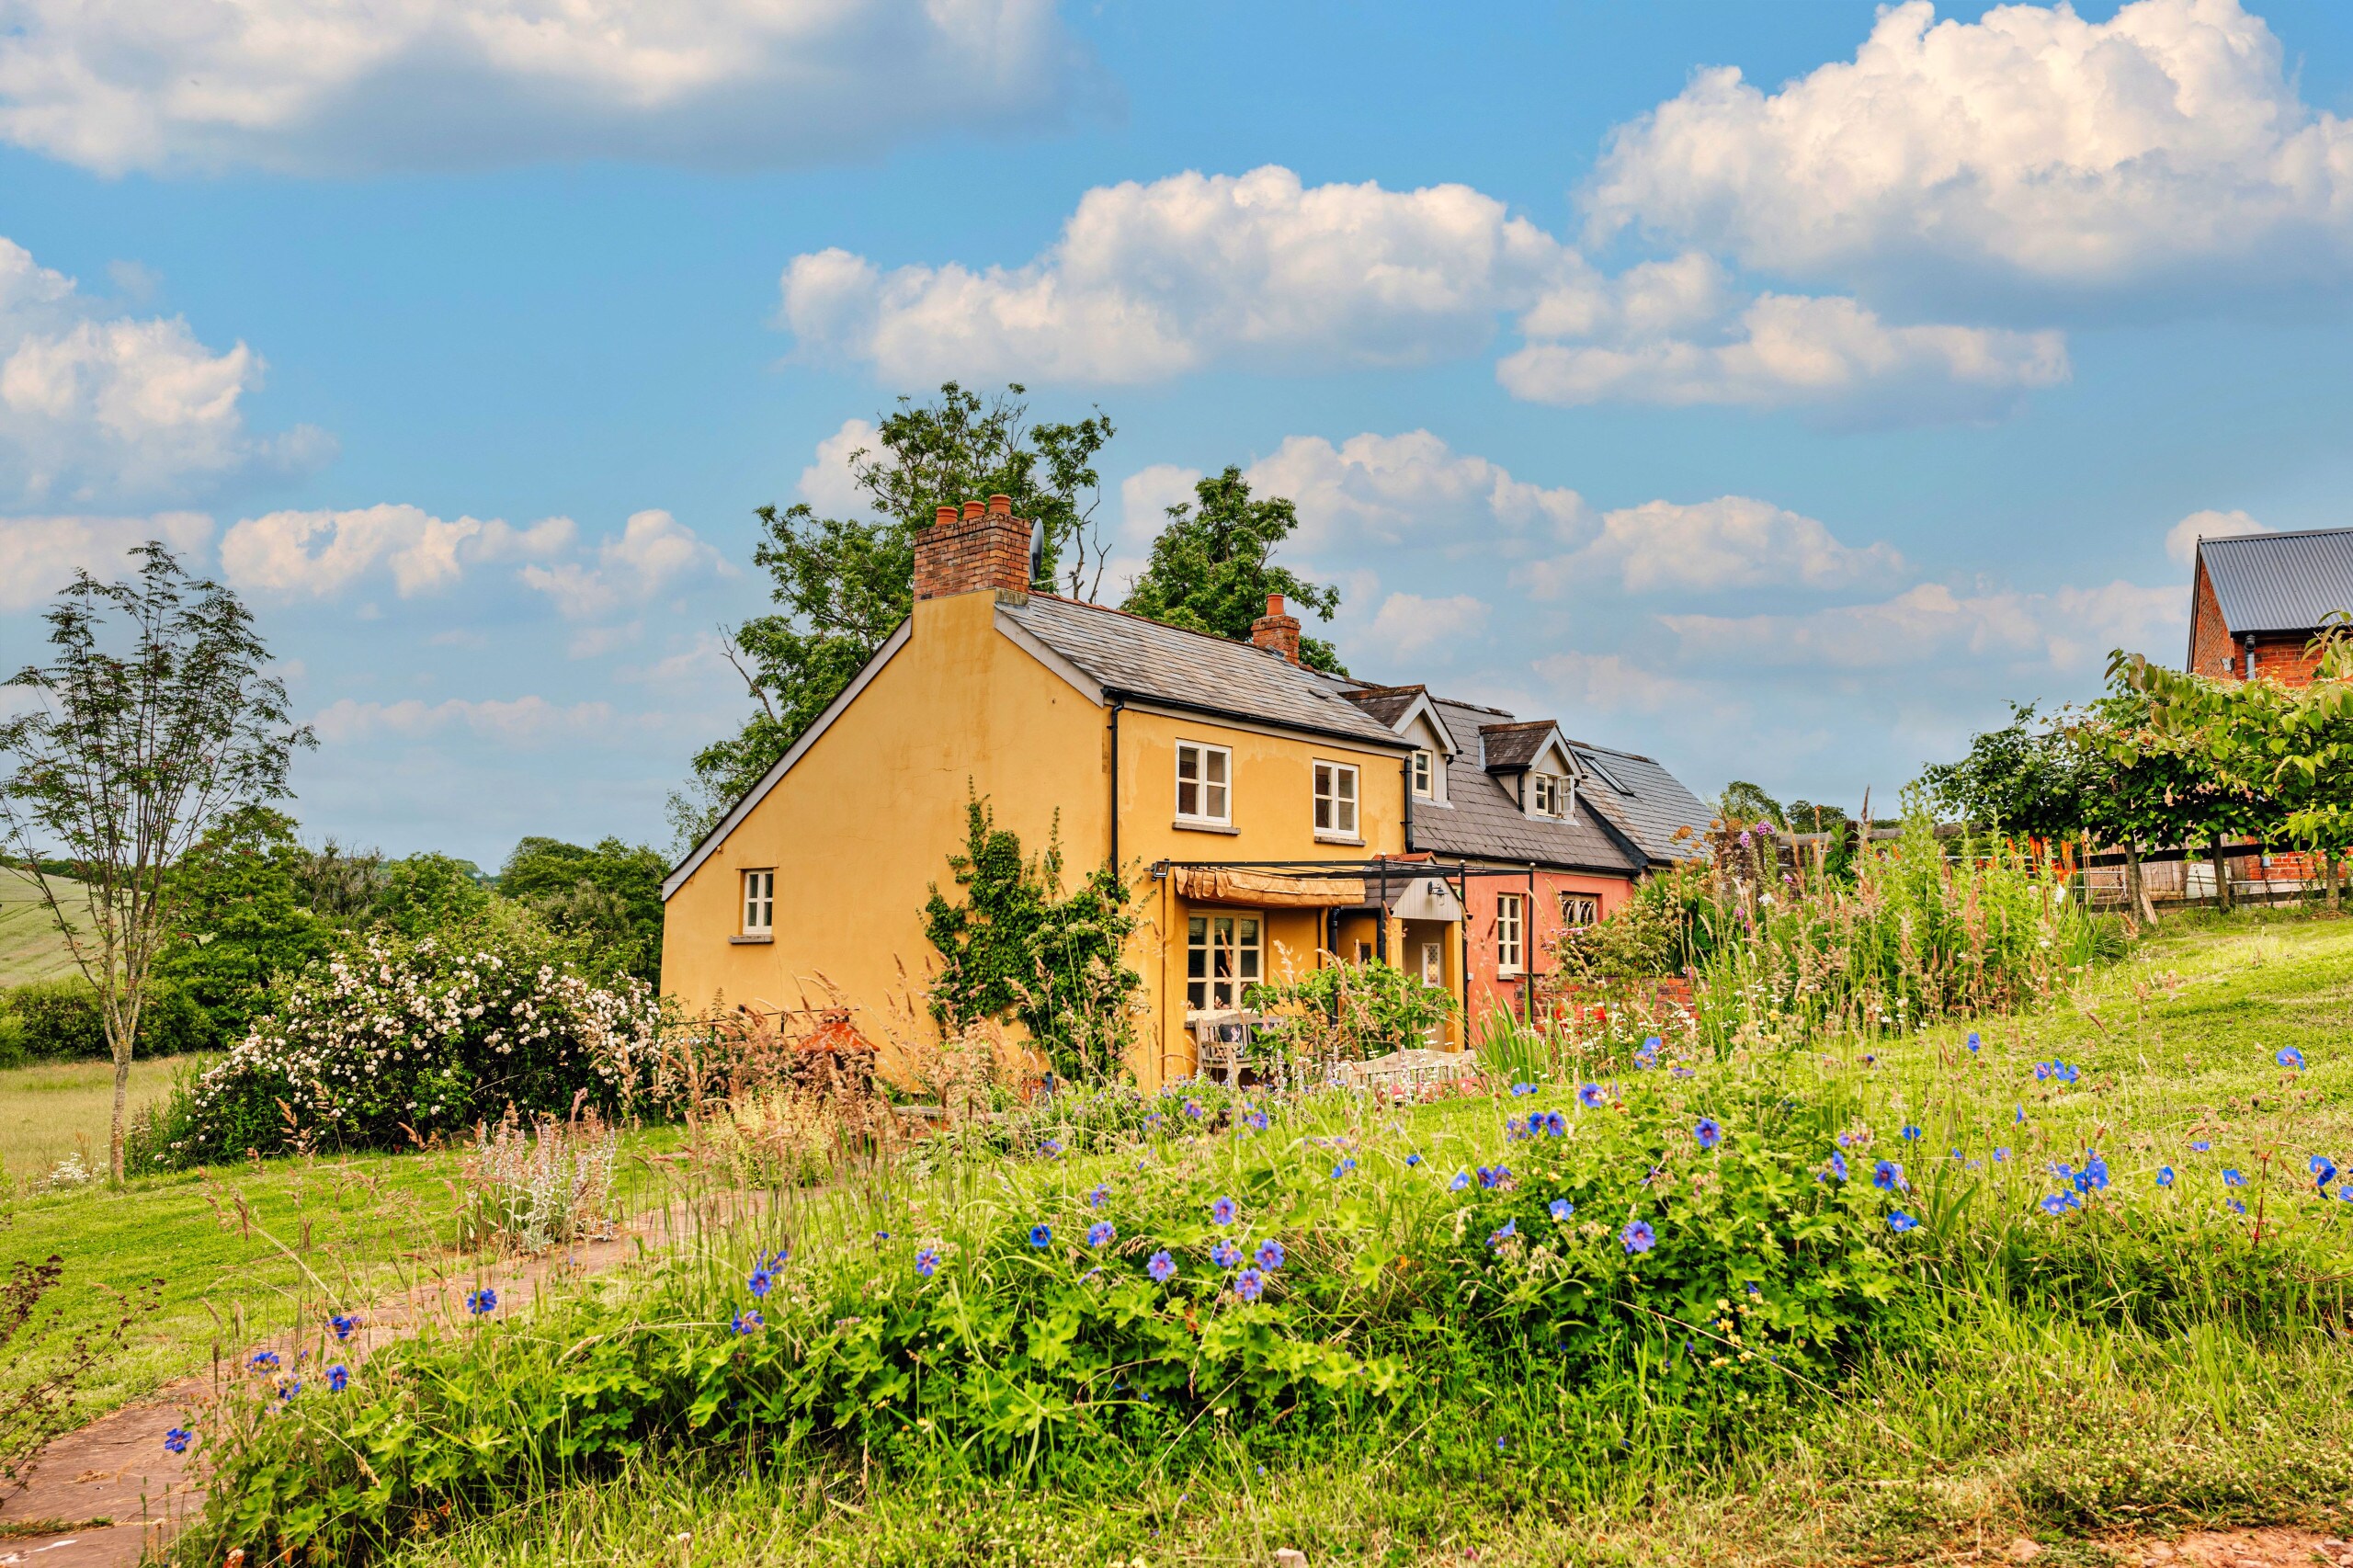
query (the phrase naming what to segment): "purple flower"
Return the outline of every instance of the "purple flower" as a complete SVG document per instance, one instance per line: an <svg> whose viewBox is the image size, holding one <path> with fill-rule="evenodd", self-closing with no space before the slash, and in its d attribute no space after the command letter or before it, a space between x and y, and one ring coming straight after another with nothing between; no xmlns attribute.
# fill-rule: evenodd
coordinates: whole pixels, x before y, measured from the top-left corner
<svg viewBox="0 0 2353 1568"><path fill-rule="evenodd" d="M1049 1159L1059 1157L1063 1151L1063 1145L1057 1140L1048 1139L1041 1142L1040 1145L1040 1153Z"/></svg>
<svg viewBox="0 0 2353 1568"><path fill-rule="evenodd" d="M191 1443L194 1434L188 1429L177 1426L168 1430L163 1440L165 1448L175 1453L185 1453Z"/></svg>
<svg viewBox="0 0 2353 1568"><path fill-rule="evenodd" d="M2232 1199L2227 1200L2231 1209L2236 1213L2243 1216L2246 1213L2246 1210L2243 1202L2235 1199Z"/></svg>
<svg viewBox="0 0 2353 1568"><path fill-rule="evenodd" d="M2010 1156L2010 1150L2006 1146L1998 1146L1993 1151L1992 1157L1995 1163L2006 1163Z"/></svg>
<svg viewBox="0 0 2353 1568"><path fill-rule="evenodd" d="M1578 1092L1578 1102L1586 1108L1599 1108L1607 1102L1603 1089L1597 1084L1588 1083L1583 1085Z"/></svg>
<svg viewBox="0 0 2353 1568"><path fill-rule="evenodd" d="M1499 1165L1493 1167L1481 1166L1477 1173L1483 1188L1492 1190L1502 1187L1510 1180L1512 1174L1507 1166Z"/></svg>
<svg viewBox="0 0 2353 1568"><path fill-rule="evenodd" d="M1509 1091L1512 1096L1517 1097L1535 1095L1538 1091L1538 1085L1532 1083L1522 1082L1512 1084Z"/></svg>
<svg viewBox="0 0 2353 1568"><path fill-rule="evenodd" d="M1843 1153L1834 1152L1829 1160L1829 1168L1838 1180L1845 1181L1849 1178L1849 1165Z"/></svg>
<svg viewBox="0 0 2353 1568"><path fill-rule="evenodd" d="M1416 1153L1413 1153L1408 1155L1404 1163L1410 1167L1418 1166L1423 1161L1423 1156Z"/></svg>
<svg viewBox="0 0 2353 1568"><path fill-rule="evenodd" d="M1258 1267L1271 1273L1284 1264L1286 1254L1279 1241L1269 1238L1261 1242L1256 1249L1256 1257Z"/></svg>
<svg viewBox="0 0 2353 1568"><path fill-rule="evenodd" d="M1897 1233L1904 1233L1917 1228L1919 1221L1900 1210L1890 1211L1888 1221L1891 1229Z"/></svg>
<svg viewBox="0 0 2353 1568"><path fill-rule="evenodd" d="M347 1366L337 1363L328 1368L326 1377L331 1392L337 1393L344 1392L348 1384L350 1375Z"/></svg>
<svg viewBox="0 0 2353 1568"><path fill-rule="evenodd" d="M330 1318L330 1326L336 1340L343 1341L349 1339L358 1326L358 1320L354 1317L344 1315L335 1315Z"/></svg>
<svg viewBox="0 0 2353 1568"><path fill-rule="evenodd" d="M774 1275L765 1263L756 1263L747 1278L747 1290L756 1299L763 1299L774 1286Z"/></svg>
<svg viewBox="0 0 2353 1568"><path fill-rule="evenodd" d="M1230 1242L1221 1241L1213 1248L1211 1256L1214 1265L1221 1269L1231 1269L1241 1262L1244 1254Z"/></svg>
<svg viewBox="0 0 2353 1568"><path fill-rule="evenodd" d="M1630 1256L1646 1253L1655 1245L1655 1232L1648 1221L1637 1219L1631 1221L1621 1231L1620 1239L1625 1253Z"/></svg>
<svg viewBox="0 0 2353 1568"><path fill-rule="evenodd" d="M748 1312L739 1311L734 1313L731 1321L731 1330L739 1336L748 1335L764 1327L764 1316L758 1310L753 1310Z"/></svg>
<svg viewBox="0 0 2353 1568"><path fill-rule="evenodd" d="M2301 1071L2305 1065L2305 1059L2300 1049L2290 1046L2280 1049L2276 1054L2275 1060L2281 1066Z"/></svg>
<svg viewBox="0 0 2353 1568"><path fill-rule="evenodd" d="M1491 1233L1488 1243L1491 1248L1499 1248L1505 1240L1516 1234L1516 1220L1507 1219L1503 1226Z"/></svg>
<svg viewBox="0 0 2353 1568"><path fill-rule="evenodd" d="M1177 1266L1169 1252L1165 1249L1155 1252L1147 1262L1147 1271L1154 1281L1165 1285L1177 1272Z"/></svg>
<svg viewBox="0 0 2353 1568"><path fill-rule="evenodd" d="M1110 1193L1107 1185L1097 1184L1088 1194L1088 1200L1090 1207L1098 1209L1105 1206Z"/></svg>
<svg viewBox="0 0 2353 1568"><path fill-rule="evenodd" d="M1230 1197L1221 1197L1211 1205L1211 1217L1214 1223L1220 1226L1229 1226L1233 1223L1236 1216L1235 1201Z"/></svg>
<svg viewBox="0 0 2353 1568"><path fill-rule="evenodd" d="M1246 1118L1247 1124L1255 1131L1265 1131L1269 1128L1269 1117L1263 1109L1254 1112Z"/></svg>
<svg viewBox="0 0 2353 1568"><path fill-rule="evenodd" d="M914 1267L919 1278L927 1279L933 1276L941 1261L939 1253L935 1248L926 1247L918 1250L915 1257Z"/></svg>
<svg viewBox="0 0 2353 1568"><path fill-rule="evenodd" d="M1569 1200L1563 1199L1555 1199L1550 1203L1549 1210L1552 1218L1558 1222L1566 1222L1574 1214L1574 1206Z"/></svg>
<svg viewBox="0 0 2353 1568"><path fill-rule="evenodd" d="M276 1369L280 1364L280 1359L275 1351L266 1349L254 1354L249 1360L249 1368L256 1369Z"/></svg>
<svg viewBox="0 0 2353 1568"><path fill-rule="evenodd" d="M1567 1131L1567 1122L1563 1113L1556 1110L1545 1113L1543 1119L1546 1132L1552 1136L1565 1136Z"/></svg>
<svg viewBox="0 0 2353 1568"><path fill-rule="evenodd" d="M1908 1185L1900 1163L1883 1159L1876 1163L1873 1173L1873 1186L1882 1191L1908 1190Z"/></svg>
<svg viewBox="0 0 2353 1568"><path fill-rule="evenodd" d="M498 1305L498 1297L494 1288L483 1287L468 1294L466 1303L469 1312L477 1316L483 1315L495 1311Z"/></svg>
<svg viewBox="0 0 2353 1568"><path fill-rule="evenodd" d="M2211 1148L2211 1141L2202 1140L2190 1142L2188 1147L2192 1152L2202 1153L2210 1152Z"/></svg>
<svg viewBox="0 0 2353 1568"><path fill-rule="evenodd" d="M1183 1113L1188 1119L1199 1120L1204 1114L1202 1108L1198 1101L1188 1099L1185 1104Z"/></svg>
<svg viewBox="0 0 2353 1568"><path fill-rule="evenodd" d="M1467 1172L1458 1172L1449 1184L1449 1190L1458 1192L1463 1190L1470 1185L1471 1177Z"/></svg>
<svg viewBox="0 0 2353 1568"><path fill-rule="evenodd" d="M1234 1280L1234 1292L1245 1301L1255 1302L1262 1296L1265 1281L1260 1273L1255 1269L1244 1269Z"/></svg>
<svg viewBox="0 0 2353 1568"><path fill-rule="evenodd" d="M2079 1201L2074 1191L2050 1193L2040 1199L2040 1206L2047 1215L2056 1216L2072 1208L2079 1207Z"/></svg>
<svg viewBox="0 0 2353 1568"><path fill-rule="evenodd" d="M1694 1137L1702 1148L1711 1150L1720 1144L1723 1137L1723 1131L1721 1126L1714 1119L1703 1117L1694 1126Z"/></svg>
<svg viewBox="0 0 2353 1568"><path fill-rule="evenodd" d="M1098 1221L1091 1225L1086 1233L1086 1242L1089 1246L1098 1248L1108 1244L1116 1239L1116 1230L1112 1223L1107 1221Z"/></svg>

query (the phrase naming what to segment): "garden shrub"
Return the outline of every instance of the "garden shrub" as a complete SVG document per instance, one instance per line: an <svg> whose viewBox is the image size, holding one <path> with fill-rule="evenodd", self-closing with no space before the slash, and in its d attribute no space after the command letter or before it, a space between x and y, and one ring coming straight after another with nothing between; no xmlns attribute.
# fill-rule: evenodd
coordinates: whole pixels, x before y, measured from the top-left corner
<svg viewBox="0 0 2353 1568"><path fill-rule="evenodd" d="M608 1113L628 1113L646 1103L656 1064L660 1008L649 988L631 978L596 986L574 970L559 939L529 919L493 910L483 921L459 935L415 939L380 931L287 984L275 1008L195 1084L189 1098L182 1159L217 1159L321 1142L348 1148L391 1148L462 1131L512 1105L526 1113L569 1114L584 1103Z"/></svg>
<svg viewBox="0 0 2353 1568"><path fill-rule="evenodd" d="M14 1020L12 1035L19 1062L111 1060L97 993L77 975L15 986L0 997L0 1017ZM220 1048L219 1031L210 1016L181 988L162 981L149 982L133 1049L140 1058L169 1056ZM0 1037L0 1064L6 1064L8 1047L5 1037Z"/></svg>

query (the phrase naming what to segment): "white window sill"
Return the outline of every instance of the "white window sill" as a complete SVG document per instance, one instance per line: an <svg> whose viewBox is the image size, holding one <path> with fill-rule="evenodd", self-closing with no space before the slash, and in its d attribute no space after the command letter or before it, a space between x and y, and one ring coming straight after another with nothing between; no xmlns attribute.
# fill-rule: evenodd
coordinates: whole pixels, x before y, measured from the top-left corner
<svg viewBox="0 0 2353 1568"><path fill-rule="evenodd" d="M732 935L728 939L731 945L766 945L774 943L773 933Z"/></svg>
<svg viewBox="0 0 2353 1568"><path fill-rule="evenodd" d="M1499 968L1497 971L1497 980L1518 980L1525 977L1525 971L1521 969L1508 969Z"/></svg>
<svg viewBox="0 0 2353 1568"><path fill-rule="evenodd" d="M1178 817L1172 822L1172 830L1236 835L1239 830L1229 822L1220 822L1208 819L1196 819Z"/></svg>
<svg viewBox="0 0 2353 1568"><path fill-rule="evenodd" d="M1314 841L1318 843L1360 847L1367 842L1359 836L1322 831L1316 831L1313 835Z"/></svg>

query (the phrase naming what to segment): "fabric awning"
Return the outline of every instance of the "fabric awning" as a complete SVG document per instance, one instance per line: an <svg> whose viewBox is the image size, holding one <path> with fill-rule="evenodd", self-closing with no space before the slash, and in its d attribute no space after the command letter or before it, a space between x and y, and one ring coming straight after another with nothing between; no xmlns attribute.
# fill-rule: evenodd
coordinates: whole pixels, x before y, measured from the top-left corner
<svg viewBox="0 0 2353 1568"><path fill-rule="evenodd" d="M1365 882L1359 878L1303 878L1241 869L1192 867L1175 869L1175 889L1181 897L1200 902L1219 902L1262 907L1351 907L1366 903Z"/></svg>

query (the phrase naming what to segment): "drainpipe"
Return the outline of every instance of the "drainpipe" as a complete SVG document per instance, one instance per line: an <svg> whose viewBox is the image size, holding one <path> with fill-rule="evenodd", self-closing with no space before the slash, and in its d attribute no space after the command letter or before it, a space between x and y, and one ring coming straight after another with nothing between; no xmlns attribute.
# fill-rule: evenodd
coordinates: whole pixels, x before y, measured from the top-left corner
<svg viewBox="0 0 2353 1568"><path fill-rule="evenodd" d="M1379 881L1376 905L1376 959L1382 962L1388 962L1388 934L1389 915L1386 896L1386 857L1381 857L1376 859Z"/></svg>
<svg viewBox="0 0 2353 1568"><path fill-rule="evenodd" d="M1458 892L1461 914L1458 923L1458 965L1461 1001L1461 1037L1465 1050L1472 1047L1472 1017L1470 1008L1471 915L1468 894L1468 860L1458 861Z"/></svg>
<svg viewBox="0 0 2353 1568"><path fill-rule="evenodd" d="M1123 699L1114 699L1108 709L1109 749L1109 862L1115 876L1120 875L1120 717L1124 706Z"/></svg>
<svg viewBox="0 0 2353 1568"><path fill-rule="evenodd" d="M1401 763L1401 774L1404 785L1403 795L1404 805L1403 817L1404 829L1403 848L1410 855L1415 848L1413 839L1413 807L1414 792L1412 772L1412 759L1410 755Z"/></svg>
<svg viewBox="0 0 2353 1568"><path fill-rule="evenodd" d="M2244 638L2245 653L2245 678L2250 680L2256 677L2256 637L2250 632Z"/></svg>
<svg viewBox="0 0 2353 1568"><path fill-rule="evenodd" d="M1527 1021L1532 1028L1535 1022L1534 930L1536 909L1536 867L1531 862L1527 869L1527 900L1524 907L1521 936L1523 950L1522 983L1524 1007Z"/></svg>

